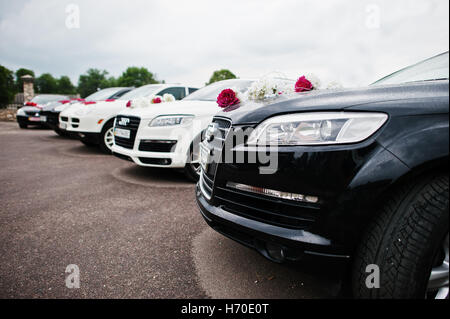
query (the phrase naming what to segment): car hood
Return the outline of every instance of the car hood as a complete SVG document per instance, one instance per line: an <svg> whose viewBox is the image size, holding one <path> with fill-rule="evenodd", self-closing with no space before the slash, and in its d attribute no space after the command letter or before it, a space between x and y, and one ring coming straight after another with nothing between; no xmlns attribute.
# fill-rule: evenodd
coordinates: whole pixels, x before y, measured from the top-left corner
<svg viewBox="0 0 450 319"><path fill-rule="evenodd" d="M60 115L63 116L67 116L74 115L76 111L83 110L87 108L87 105L85 105L82 103L73 103L75 104L66 105L62 105L56 108L55 109L55 110L59 110L61 111Z"/></svg>
<svg viewBox="0 0 450 319"><path fill-rule="evenodd" d="M41 110L42 109L37 107L31 106L24 106L20 108L22 110L26 112L40 112Z"/></svg>
<svg viewBox="0 0 450 319"><path fill-rule="evenodd" d="M42 110L45 111L54 111L55 108L61 105L62 105L62 103L58 101L59 102L51 102L42 107Z"/></svg>
<svg viewBox="0 0 450 319"><path fill-rule="evenodd" d="M260 102L247 102L243 104L226 108L216 115L232 119L234 124L254 124L259 123L269 117L277 115L309 111L333 111L356 108L362 106L373 105L379 105L379 111L383 111L384 102L400 105L400 101L411 100L418 100L440 98L448 98L449 83L447 79L446 81L421 82L397 85L381 86L372 86L360 88L335 90L319 90L306 93L298 93L293 97L285 98L280 96L275 100ZM428 113L439 112L441 110L434 110L429 107L421 111ZM395 112L400 113L406 109L399 106Z"/></svg>
<svg viewBox="0 0 450 319"><path fill-rule="evenodd" d="M157 104L153 104L147 107L139 108L127 108L118 114L123 115L136 116L142 119L152 119L158 116L165 115L181 115L179 114L187 115L204 116L208 115L212 116L216 114L220 109L214 101L176 101L174 102L169 102Z"/></svg>

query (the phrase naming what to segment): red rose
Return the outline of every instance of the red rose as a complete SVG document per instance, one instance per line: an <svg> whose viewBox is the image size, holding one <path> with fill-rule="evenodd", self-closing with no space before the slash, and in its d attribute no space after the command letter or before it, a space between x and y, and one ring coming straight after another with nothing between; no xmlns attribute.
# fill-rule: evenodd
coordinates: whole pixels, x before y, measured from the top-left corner
<svg viewBox="0 0 450 319"><path fill-rule="evenodd" d="M301 76L297 81L295 85L295 91L297 92L301 92L310 91L314 88L313 87L312 83L308 80L307 80L305 76Z"/></svg>
<svg viewBox="0 0 450 319"><path fill-rule="evenodd" d="M162 102L162 101L160 97L157 97L153 99L152 102L154 104L158 104Z"/></svg>
<svg viewBox="0 0 450 319"><path fill-rule="evenodd" d="M231 89L224 89L219 95L217 99L217 103L220 107L224 108L230 106L240 103L240 101L237 97L235 92Z"/></svg>

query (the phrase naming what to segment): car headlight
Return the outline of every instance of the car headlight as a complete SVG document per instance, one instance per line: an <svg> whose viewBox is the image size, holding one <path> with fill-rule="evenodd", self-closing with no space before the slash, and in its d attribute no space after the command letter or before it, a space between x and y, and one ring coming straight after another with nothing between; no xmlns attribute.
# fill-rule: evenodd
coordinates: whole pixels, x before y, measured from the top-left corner
<svg viewBox="0 0 450 319"><path fill-rule="evenodd" d="M309 113L293 114L273 117L261 123L250 135L247 141L247 145L322 145L337 144L356 143L365 140L376 132L388 120L388 115L383 113L355 112L315 112Z"/></svg>
<svg viewBox="0 0 450 319"><path fill-rule="evenodd" d="M174 116L163 116L157 117L154 119L149 123L149 127L154 127L171 126L178 125L187 124L191 123L194 117L195 116L189 115L178 115Z"/></svg>
<svg viewBox="0 0 450 319"><path fill-rule="evenodd" d="M23 116L27 115L26 114L24 110L20 108L17 112L17 114L15 115Z"/></svg>

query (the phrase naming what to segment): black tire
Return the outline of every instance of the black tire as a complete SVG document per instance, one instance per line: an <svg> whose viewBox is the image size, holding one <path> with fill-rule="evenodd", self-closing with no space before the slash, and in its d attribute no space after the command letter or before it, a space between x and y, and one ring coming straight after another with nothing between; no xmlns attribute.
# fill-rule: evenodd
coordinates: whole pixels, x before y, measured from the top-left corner
<svg viewBox="0 0 450 319"><path fill-rule="evenodd" d="M199 164L195 164L191 163L191 162L193 158L193 154L192 145L191 148L190 154L188 160L188 164L187 162L184 169L184 173L187 178L191 181L196 183L199 180L200 176L200 168Z"/></svg>
<svg viewBox="0 0 450 319"><path fill-rule="evenodd" d="M27 129L28 125L27 124L19 123L19 127L22 129Z"/></svg>
<svg viewBox="0 0 450 319"><path fill-rule="evenodd" d="M92 147L96 146L96 144L92 142L86 140L80 139L80 140L84 145L88 147Z"/></svg>
<svg viewBox="0 0 450 319"><path fill-rule="evenodd" d="M105 140L105 134L107 134L108 130L110 130L113 126L113 121L110 121L106 123L103 128L100 135L99 146L101 151L106 154L112 154L112 152L110 148L106 145Z"/></svg>
<svg viewBox="0 0 450 319"><path fill-rule="evenodd" d="M352 278L352 285L354 297L361 298L391 298L402 299L416 298L424 299L427 295L427 290L431 269L444 260L441 254L443 240L448 239L449 225L449 180L448 175L434 175L403 186L393 193L367 231L355 256ZM370 273L366 273L366 266L374 264L379 267L380 275L379 288L367 289L366 280Z"/></svg>
<svg viewBox="0 0 450 319"><path fill-rule="evenodd" d="M67 136L66 132L59 130L54 130L56 134L62 137L67 137Z"/></svg>

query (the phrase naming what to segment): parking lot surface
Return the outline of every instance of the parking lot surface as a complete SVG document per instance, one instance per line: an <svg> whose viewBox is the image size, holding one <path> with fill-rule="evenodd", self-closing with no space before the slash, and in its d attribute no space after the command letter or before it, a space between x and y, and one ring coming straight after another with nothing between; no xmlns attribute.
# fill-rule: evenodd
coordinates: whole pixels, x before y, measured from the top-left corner
<svg viewBox="0 0 450 319"><path fill-rule="evenodd" d="M198 212L194 196L194 184L188 182L179 171L143 168L116 158L102 154L95 148L88 148L78 141L59 137L52 131L40 129L19 130L16 123L0 122L0 298L310 298L339 297L341 284L333 270L324 265L279 265L268 261L255 252L216 233L207 226ZM76 264L80 270L80 289L66 288L66 266Z"/></svg>

